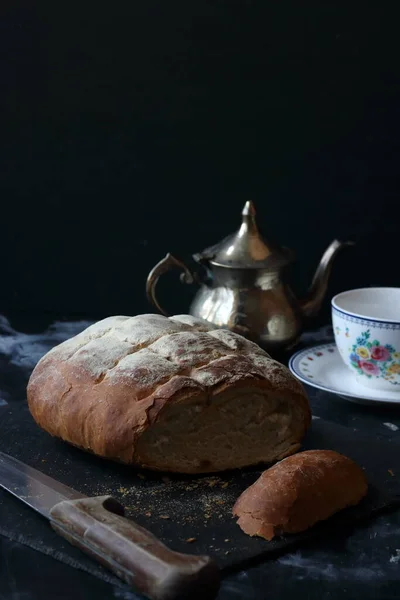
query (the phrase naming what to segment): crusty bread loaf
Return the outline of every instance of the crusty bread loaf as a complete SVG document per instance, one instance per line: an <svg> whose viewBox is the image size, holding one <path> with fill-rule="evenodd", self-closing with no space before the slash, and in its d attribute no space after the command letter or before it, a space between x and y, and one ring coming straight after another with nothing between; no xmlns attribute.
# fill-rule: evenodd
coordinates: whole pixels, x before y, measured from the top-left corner
<svg viewBox="0 0 400 600"><path fill-rule="evenodd" d="M367 492L368 485L363 470L349 458L331 450L310 450L288 457L262 473L255 483L244 491L235 503L233 514L239 518L238 523L244 532L252 536L259 536L269 540L284 533L297 533L307 529L319 521L324 520L346 507L358 504Z"/></svg>
<svg viewBox="0 0 400 600"><path fill-rule="evenodd" d="M167 318L160 315L148 314L132 317L114 316L94 324L78 335L52 349L39 362L32 373L28 386L28 401L30 410L37 423L48 432L74 445L104 457L157 470L193 473L213 472L260 463L269 463L297 451L310 421L310 411L307 397L301 385L284 366L273 360L255 344L228 330L217 329L205 322L186 315Z"/></svg>

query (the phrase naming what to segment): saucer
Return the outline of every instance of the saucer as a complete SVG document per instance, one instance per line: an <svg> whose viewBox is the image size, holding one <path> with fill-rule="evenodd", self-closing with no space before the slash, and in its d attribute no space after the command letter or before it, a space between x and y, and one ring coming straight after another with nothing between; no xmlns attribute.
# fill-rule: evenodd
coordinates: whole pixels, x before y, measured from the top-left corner
<svg viewBox="0 0 400 600"><path fill-rule="evenodd" d="M311 347L297 352L290 358L289 369L299 380L308 385L337 395L349 401L364 404L372 404L383 403L400 404L400 392L372 389L360 385L347 366L343 362L335 343L330 343Z"/></svg>

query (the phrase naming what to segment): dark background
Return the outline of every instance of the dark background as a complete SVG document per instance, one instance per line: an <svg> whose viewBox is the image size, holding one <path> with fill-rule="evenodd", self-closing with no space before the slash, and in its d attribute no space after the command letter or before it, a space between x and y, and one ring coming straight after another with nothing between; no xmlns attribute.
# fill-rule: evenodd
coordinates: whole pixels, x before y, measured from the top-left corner
<svg viewBox="0 0 400 600"><path fill-rule="evenodd" d="M183 258L224 237L237 227L244 200L254 199L264 231L294 249L298 260L293 280L295 288L304 292L322 252L334 237L356 240L356 248L344 251L337 259L328 295L349 287L372 285L399 285L399 111L400 89L397 19L393 3L266 1L150 1L81 5L78 10L66 3L3 2L0 11L0 134L1 262L0 311L99 316L151 312L144 293L147 271L170 250ZM191 292L172 277L163 287L162 298L173 312L186 312ZM329 301L327 297L321 319L329 319Z"/></svg>

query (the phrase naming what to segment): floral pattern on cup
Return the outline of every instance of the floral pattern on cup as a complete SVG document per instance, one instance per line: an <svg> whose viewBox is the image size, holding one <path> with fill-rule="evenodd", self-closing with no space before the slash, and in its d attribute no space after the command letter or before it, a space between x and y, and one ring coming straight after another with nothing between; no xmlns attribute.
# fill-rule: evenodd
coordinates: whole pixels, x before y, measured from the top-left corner
<svg viewBox="0 0 400 600"><path fill-rule="evenodd" d="M395 349L392 345L388 344L383 345L377 340L370 340L371 335L369 329L361 333L362 334L356 339L356 343L352 346L350 356L351 365L356 369L359 375L364 375L369 378L374 377L382 377L390 383L394 385L399 385L400 381L397 381L397 375L400 375L400 352Z"/></svg>

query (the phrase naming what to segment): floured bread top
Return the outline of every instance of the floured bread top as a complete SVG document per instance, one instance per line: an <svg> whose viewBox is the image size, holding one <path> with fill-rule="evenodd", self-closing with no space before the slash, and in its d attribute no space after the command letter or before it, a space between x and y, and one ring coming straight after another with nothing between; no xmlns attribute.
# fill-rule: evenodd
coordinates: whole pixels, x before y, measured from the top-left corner
<svg viewBox="0 0 400 600"><path fill-rule="evenodd" d="M155 314L144 314L132 317L122 316L109 317L94 324L76 336L52 349L41 361L54 363L66 362L77 376L81 374L95 383L106 382L110 385L131 384L141 388L139 396L144 397L150 390L177 375L190 378L200 385L207 387L216 385L225 379L228 371L232 374L232 369L240 377L245 373L268 378L272 385L301 393L301 386L284 366L270 358L268 354L254 343L228 330L219 329L206 322L188 315L179 315L168 318Z"/></svg>

